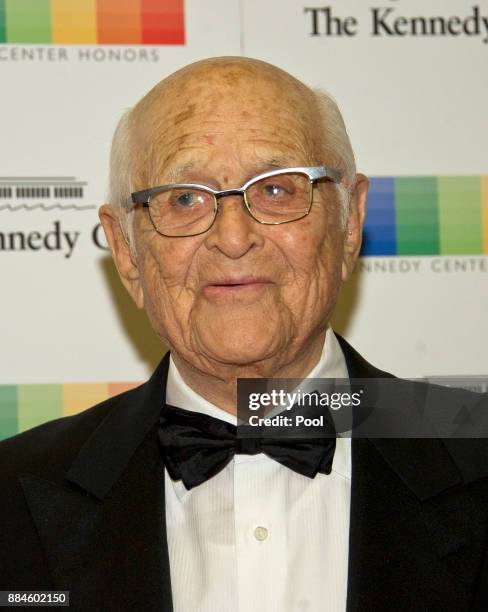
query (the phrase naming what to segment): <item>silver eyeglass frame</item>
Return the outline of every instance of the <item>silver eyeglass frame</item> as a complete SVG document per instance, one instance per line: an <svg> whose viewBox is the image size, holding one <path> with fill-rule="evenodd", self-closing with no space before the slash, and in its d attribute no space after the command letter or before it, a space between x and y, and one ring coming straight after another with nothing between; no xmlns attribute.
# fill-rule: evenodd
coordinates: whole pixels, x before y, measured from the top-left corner
<svg viewBox="0 0 488 612"><path fill-rule="evenodd" d="M215 190L207 185L195 183L174 183L162 185L131 193L130 197L124 205L129 213L139 204L144 208L149 209L149 216L155 230L163 236L172 238L196 236L207 232L215 222L219 208L219 198L238 195L242 196L245 207L250 215L256 222L266 225L278 225L293 222L303 218L309 214L313 201L313 187L319 179L326 179L338 184L342 181L343 174L338 170L322 166L314 167L297 167L283 168L263 173L252 178L239 188L224 190ZM167 235L160 231L155 225L150 213L150 202L152 196L168 190L177 189L200 189L214 196L214 216L211 224L204 230L195 234L181 235ZM307 176L312 187L310 191L310 201L307 211L301 216L291 220L273 222L259 220L253 215L251 206L247 199L246 190L255 183L266 178L289 173L299 173Z"/></svg>

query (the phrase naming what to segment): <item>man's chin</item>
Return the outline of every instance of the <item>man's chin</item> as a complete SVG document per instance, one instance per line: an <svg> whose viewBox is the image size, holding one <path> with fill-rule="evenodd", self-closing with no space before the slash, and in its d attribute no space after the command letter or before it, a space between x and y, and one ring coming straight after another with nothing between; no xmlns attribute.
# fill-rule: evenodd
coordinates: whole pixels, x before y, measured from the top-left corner
<svg viewBox="0 0 488 612"><path fill-rule="evenodd" d="M243 367L249 366L272 359L279 351L280 343L277 329L275 334L269 332L271 327L260 329L258 333L245 330L241 331L235 328L223 326L213 335L210 330L206 330L198 337L199 351L212 361L224 365Z"/></svg>

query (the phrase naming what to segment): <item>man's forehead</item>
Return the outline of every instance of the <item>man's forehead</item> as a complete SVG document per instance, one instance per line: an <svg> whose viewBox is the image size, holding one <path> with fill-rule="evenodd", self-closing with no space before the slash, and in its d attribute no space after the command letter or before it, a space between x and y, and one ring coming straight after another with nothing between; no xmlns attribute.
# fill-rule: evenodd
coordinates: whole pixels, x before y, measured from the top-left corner
<svg viewBox="0 0 488 612"><path fill-rule="evenodd" d="M140 153L136 158L147 167L138 169L146 180L156 175L169 174L176 178L195 168L198 159L211 156L213 148L224 145L233 149L232 154L248 161L249 171L288 166L292 158L310 157L316 150L317 133L310 90L290 75L264 62L232 61L197 64L176 73L156 86L134 109L134 132Z"/></svg>
<svg viewBox="0 0 488 612"><path fill-rule="evenodd" d="M299 129L290 125L284 127L278 123L262 131L246 130L236 132L231 129L216 134L204 130L186 134L182 137L166 134L166 138L153 139L145 148L144 167L140 167L143 181L186 182L192 178L191 182L198 182L198 176L216 178L216 171L220 176L223 166L238 170L243 181L259 173L274 169L294 166L317 165L311 161L316 157L313 142Z"/></svg>

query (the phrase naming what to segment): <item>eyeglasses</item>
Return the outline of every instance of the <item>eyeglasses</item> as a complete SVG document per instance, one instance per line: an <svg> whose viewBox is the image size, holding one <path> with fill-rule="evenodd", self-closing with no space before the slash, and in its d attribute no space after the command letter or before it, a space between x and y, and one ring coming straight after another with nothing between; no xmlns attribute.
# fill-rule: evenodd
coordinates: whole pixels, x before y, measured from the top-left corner
<svg viewBox="0 0 488 612"><path fill-rule="evenodd" d="M253 219L262 224L277 225L298 220L309 214L313 199L313 187L321 178L339 184L343 175L337 170L321 167L297 167L281 169L260 174L248 181L240 188L218 191L206 185L190 183L178 183L163 185L132 193L126 205L129 211L139 204L148 209L151 221L156 231L164 236L171 237L186 237L199 235L209 230L213 224L218 212L220 198L237 195L242 196L247 210Z"/></svg>

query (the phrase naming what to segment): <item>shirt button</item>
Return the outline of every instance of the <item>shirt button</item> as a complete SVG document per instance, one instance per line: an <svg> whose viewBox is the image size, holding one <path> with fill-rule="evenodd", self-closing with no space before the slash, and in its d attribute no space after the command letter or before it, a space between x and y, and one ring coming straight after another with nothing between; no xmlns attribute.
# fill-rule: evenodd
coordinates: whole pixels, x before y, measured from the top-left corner
<svg viewBox="0 0 488 612"><path fill-rule="evenodd" d="M259 526L255 528L254 533L255 538L259 541L265 541L268 536L268 529L264 527L260 526Z"/></svg>

